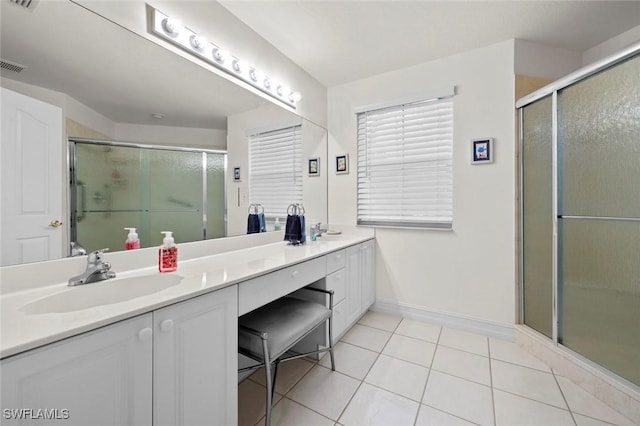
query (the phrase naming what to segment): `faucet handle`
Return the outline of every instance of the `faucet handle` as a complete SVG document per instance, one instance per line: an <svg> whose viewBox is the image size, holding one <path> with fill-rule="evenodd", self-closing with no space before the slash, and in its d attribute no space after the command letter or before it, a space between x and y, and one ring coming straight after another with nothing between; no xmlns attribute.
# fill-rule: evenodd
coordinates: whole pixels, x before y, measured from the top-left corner
<svg viewBox="0 0 640 426"><path fill-rule="evenodd" d="M102 257L104 253L104 252L109 251L109 248L103 248L90 252L87 259L88 263L96 264L102 262Z"/></svg>

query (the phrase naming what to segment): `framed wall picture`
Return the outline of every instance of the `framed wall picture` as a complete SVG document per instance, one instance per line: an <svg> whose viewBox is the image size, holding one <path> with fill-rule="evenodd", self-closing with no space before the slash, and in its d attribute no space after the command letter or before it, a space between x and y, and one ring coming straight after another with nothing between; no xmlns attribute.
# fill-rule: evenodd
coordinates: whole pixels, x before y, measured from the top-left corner
<svg viewBox="0 0 640 426"><path fill-rule="evenodd" d="M336 174L347 174L349 173L348 166L349 161L348 160L348 154L344 154L346 155L340 155L336 157Z"/></svg>
<svg viewBox="0 0 640 426"><path fill-rule="evenodd" d="M471 163L475 165L482 164L487 164L492 163L494 159L493 144L493 138L485 138L481 139L476 139L472 140L472 158Z"/></svg>
<svg viewBox="0 0 640 426"><path fill-rule="evenodd" d="M308 175L311 176L319 176L320 174L320 158L312 158L308 160Z"/></svg>
<svg viewBox="0 0 640 426"><path fill-rule="evenodd" d="M241 180L241 178L240 167L234 167L234 181L236 182L240 182Z"/></svg>

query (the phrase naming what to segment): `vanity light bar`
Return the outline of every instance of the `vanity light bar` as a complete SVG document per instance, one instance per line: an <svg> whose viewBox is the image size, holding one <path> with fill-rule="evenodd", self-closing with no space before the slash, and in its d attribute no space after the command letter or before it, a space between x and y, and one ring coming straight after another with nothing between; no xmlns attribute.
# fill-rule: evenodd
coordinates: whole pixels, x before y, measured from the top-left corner
<svg viewBox="0 0 640 426"><path fill-rule="evenodd" d="M294 108L297 102L301 99L301 95L282 83L272 79L254 67L246 64L223 49L210 42L204 37L190 30L179 21L164 14L154 8L151 17L153 21L151 26L153 34L179 47L210 64L248 83L258 89Z"/></svg>

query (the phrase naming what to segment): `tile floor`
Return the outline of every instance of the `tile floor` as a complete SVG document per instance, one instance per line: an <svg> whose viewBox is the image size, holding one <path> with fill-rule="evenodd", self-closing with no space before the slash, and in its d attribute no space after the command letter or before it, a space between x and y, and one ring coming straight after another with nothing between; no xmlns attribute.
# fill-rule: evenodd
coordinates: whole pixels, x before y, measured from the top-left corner
<svg viewBox="0 0 640 426"><path fill-rule="evenodd" d="M632 426L633 423L542 363L513 343L467 332L369 311L335 346L336 372L331 371L328 355L317 362L301 359L284 363L280 366L276 386L276 403L272 416L272 426L346 426L369 425L394 426L458 425L535 426ZM260 370L239 385L239 425L264 425L264 372Z"/></svg>

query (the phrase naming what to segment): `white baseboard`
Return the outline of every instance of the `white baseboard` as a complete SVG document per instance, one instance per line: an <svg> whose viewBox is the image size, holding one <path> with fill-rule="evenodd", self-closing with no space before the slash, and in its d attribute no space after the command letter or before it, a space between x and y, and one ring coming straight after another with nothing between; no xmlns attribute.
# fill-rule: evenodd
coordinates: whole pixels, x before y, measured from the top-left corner
<svg viewBox="0 0 640 426"><path fill-rule="evenodd" d="M420 307L394 302L389 302L378 299L370 309L370 310L378 312L396 315L425 322L438 324L452 328L468 331L513 342L515 334L513 325L504 324L475 318L461 316L450 313L439 312Z"/></svg>

